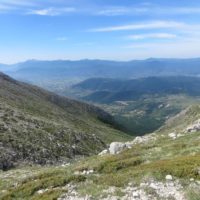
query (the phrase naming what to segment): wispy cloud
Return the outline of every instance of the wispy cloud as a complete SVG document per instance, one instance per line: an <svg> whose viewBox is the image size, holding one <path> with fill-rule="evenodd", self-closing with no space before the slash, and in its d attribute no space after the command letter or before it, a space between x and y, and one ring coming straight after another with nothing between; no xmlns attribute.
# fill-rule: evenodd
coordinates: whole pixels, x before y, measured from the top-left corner
<svg viewBox="0 0 200 200"><path fill-rule="evenodd" d="M77 10L73 7L69 6L66 5L68 4L64 2L60 3L56 2L56 3L50 0L43 1L37 0L28 0L30 1L24 0L0 0L0 11L3 10L9 12L14 10L19 13L22 14L28 14L46 16L52 16L63 15L69 13L75 12Z"/></svg>
<svg viewBox="0 0 200 200"><path fill-rule="evenodd" d="M130 54L127 56L131 56L131 54L138 58L155 57L169 57L173 58L178 57L197 57L199 56L200 46L200 39L198 38L190 39L184 38L186 39L182 39L175 42L166 42L150 43L134 44L127 46L126 46L122 48L129 49L127 53L128 54Z"/></svg>
<svg viewBox="0 0 200 200"><path fill-rule="evenodd" d="M114 16L133 15L176 15L181 15L196 14L200 14L200 7L178 7L165 6L161 6L149 3L150 4L147 3L143 4L142 4L134 6L123 6L113 7L97 8L99 9L95 11L95 15L110 16Z"/></svg>
<svg viewBox="0 0 200 200"><path fill-rule="evenodd" d="M148 8L144 7L136 7L132 8L126 7L112 7L108 8L100 9L99 11L95 12L95 15L109 16L113 16L128 15L132 15L144 13L148 11Z"/></svg>
<svg viewBox="0 0 200 200"><path fill-rule="evenodd" d="M178 35L167 33L153 33L149 34L144 34L130 35L126 38L130 39L135 40L152 39L170 39L178 37L176 36Z"/></svg>
<svg viewBox="0 0 200 200"><path fill-rule="evenodd" d="M33 2L29 2L21 0L0 0L0 13L8 13L19 10L26 9L29 7L34 7L36 4Z"/></svg>
<svg viewBox="0 0 200 200"><path fill-rule="evenodd" d="M96 44L92 42L83 42L81 43L77 43L74 45L79 46L83 46L81 47L88 46L92 46Z"/></svg>
<svg viewBox="0 0 200 200"><path fill-rule="evenodd" d="M66 37L57 37L56 40L59 41L67 41L69 39Z"/></svg>
<svg viewBox="0 0 200 200"><path fill-rule="evenodd" d="M140 43L136 42L132 42L128 45L123 46L122 48L129 49L128 53L129 52L134 52L134 55L138 57L190 57L199 56L200 46L200 24L186 24L181 28L183 29L178 29L180 36L176 35L176 40L159 40L155 42L154 43L151 39L147 42L141 40ZM140 38L139 34L137 38L137 35L133 35L133 39L141 39ZM171 37L169 34L169 38Z"/></svg>
<svg viewBox="0 0 200 200"><path fill-rule="evenodd" d="M74 2L72 0L68 1L61 0L59 1L47 0L43 1L39 0L0 0L0 6L0 10L5 10L10 11L14 9L17 10L23 11L23 13L27 13L29 10L29 13L39 15L50 15L52 16L65 14L70 12L74 12L74 8L82 8L78 11L80 12L85 15L85 14L95 16L93 15L102 16L126 16L139 15L154 16L184 15L194 14L195 15L200 14L200 6L194 7L196 6L187 7L181 6L183 7L177 6L164 6L153 4L149 2L145 2L138 4L133 3L129 6L125 5L126 6L118 6L114 4L112 6L105 3L103 4L98 4L94 7L92 6L84 5L82 1ZM94 1L89 0L90 4L92 5ZM4 9L1 8L4 6Z"/></svg>
<svg viewBox="0 0 200 200"><path fill-rule="evenodd" d="M0 13L7 12L5 11L11 10L13 9L9 6L3 5L0 4Z"/></svg>
<svg viewBox="0 0 200 200"><path fill-rule="evenodd" d="M76 12L76 9L72 7L59 8L55 8L51 7L51 8L38 9L29 11L27 14L34 15L49 16L56 16L64 14Z"/></svg>
<svg viewBox="0 0 200 200"><path fill-rule="evenodd" d="M180 28L184 26L186 24L182 23L173 21L155 21L151 22L143 23L133 24L117 26L105 27L101 28L97 28L89 30L89 31L94 32L104 32L121 31L135 30L150 29L168 28Z"/></svg>
<svg viewBox="0 0 200 200"><path fill-rule="evenodd" d="M29 0L31 1L23 0L1 0L0 3L0 5L5 5L9 6L7 5L12 6L24 6L22 7L27 6L32 6L36 5L36 1L33 1Z"/></svg>
<svg viewBox="0 0 200 200"><path fill-rule="evenodd" d="M151 8L152 12L153 12L160 15L181 15L196 14L200 14L200 7L157 7L159 6Z"/></svg>

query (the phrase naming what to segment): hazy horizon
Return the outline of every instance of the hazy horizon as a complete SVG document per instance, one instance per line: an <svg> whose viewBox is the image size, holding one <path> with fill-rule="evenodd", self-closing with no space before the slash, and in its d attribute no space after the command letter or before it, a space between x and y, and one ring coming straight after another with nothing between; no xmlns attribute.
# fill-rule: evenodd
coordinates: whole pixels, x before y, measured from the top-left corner
<svg viewBox="0 0 200 200"><path fill-rule="evenodd" d="M69 61L73 62L84 61L88 60L89 61L100 61L121 62L125 62L140 61L144 61L152 59L159 60L185 60L196 59L200 59L200 55L199 57L173 57L148 57L139 59L126 59L128 60L115 59L115 60L113 59L89 58L71 59L39 59L35 59L33 58L25 60L22 60L14 62L4 62L4 63L0 61L0 64L7 65L13 65L21 63L23 63L31 61L47 62L62 61Z"/></svg>

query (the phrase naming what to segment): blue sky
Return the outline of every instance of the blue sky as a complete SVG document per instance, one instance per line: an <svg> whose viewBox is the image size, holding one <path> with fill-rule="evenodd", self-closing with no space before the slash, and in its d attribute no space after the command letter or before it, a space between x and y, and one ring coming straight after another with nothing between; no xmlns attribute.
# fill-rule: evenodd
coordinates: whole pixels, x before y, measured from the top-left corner
<svg viewBox="0 0 200 200"><path fill-rule="evenodd" d="M30 59L40 59L44 60L63 59L70 59L74 60L87 58L94 59L128 60L137 59L142 59L152 57L176 57L180 58L191 57L200 57L200 0L175 0L171 1L157 0L141 1L143 0L0 0L0 63L13 63Z"/></svg>

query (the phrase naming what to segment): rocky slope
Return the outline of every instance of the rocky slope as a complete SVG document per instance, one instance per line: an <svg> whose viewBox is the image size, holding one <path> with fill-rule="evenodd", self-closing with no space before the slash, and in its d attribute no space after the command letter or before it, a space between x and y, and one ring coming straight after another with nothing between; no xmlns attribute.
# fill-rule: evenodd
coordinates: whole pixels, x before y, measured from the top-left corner
<svg viewBox="0 0 200 200"><path fill-rule="evenodd" d="M200 106L196 105L188 108L172 119L167 122L161 129L154 133L144 136L135 138L129 142L115 142L110 144L110 146L98 155L88 158L76 163L56 167L42 168L35 167L15 170L0 173L1 182L0 187L2 200L13 199L31 199L44 200L48 199L67 200L92 200L96 199L109 200L190 200L198 200L200 195L200 133L199 128L200 110Z"/></svg>
<svg viewBox="0 0 200 200"><path fill-rule="evenodd" d="M61 162L65 162L70 158L85 155L91 155L105 147L108 142L118 139L121 140L125 140L128 136L114 129L114 122L111 116L102 110L90 105L59 96L34 86L19 82L1 73L0 76L0 156L0 169L6 169L20 163L53 164Z"/></svg>

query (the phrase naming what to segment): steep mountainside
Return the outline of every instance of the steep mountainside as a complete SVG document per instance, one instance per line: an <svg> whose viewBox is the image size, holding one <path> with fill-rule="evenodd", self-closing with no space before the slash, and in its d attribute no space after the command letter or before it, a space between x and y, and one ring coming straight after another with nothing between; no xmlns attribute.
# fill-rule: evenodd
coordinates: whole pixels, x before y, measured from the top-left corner
<svg viewBox="0 0 200 200"><path fill-rule="evenodd" d="M105 147L108 142L118 139L122 140L128 137L120 132L112 128L115 124L111 116L102 110L93 106L53 94L34 86L19 82L1 73L0 76L0 156L0 168L4 169L8 168L17 163L24 162L29 162L41 164L63 162L70 158L82 155L91 155Z"/></svg>

